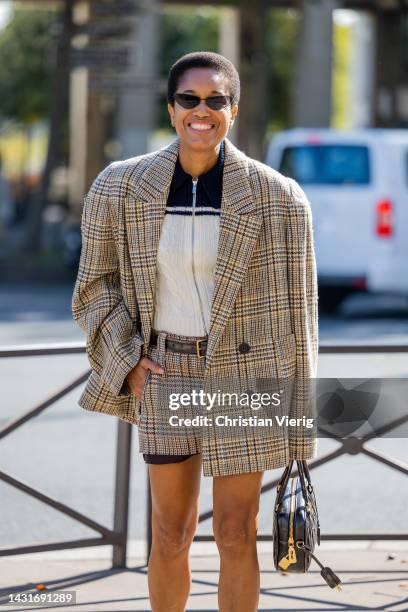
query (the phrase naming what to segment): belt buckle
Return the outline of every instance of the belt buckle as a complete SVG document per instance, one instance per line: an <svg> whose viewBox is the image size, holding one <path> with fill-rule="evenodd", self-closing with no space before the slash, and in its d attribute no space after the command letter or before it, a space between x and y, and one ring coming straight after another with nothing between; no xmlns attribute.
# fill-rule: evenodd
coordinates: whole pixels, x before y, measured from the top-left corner
<svg viewBox="0 0 408 612"><path fill-rule="evenodd" d="M205 339L200 339L202 340L196 340L196 353L198 358L201 359L205 357L205 354L201 355L200 353L200 349L201 349L200 343L205 341Z"/></svg>

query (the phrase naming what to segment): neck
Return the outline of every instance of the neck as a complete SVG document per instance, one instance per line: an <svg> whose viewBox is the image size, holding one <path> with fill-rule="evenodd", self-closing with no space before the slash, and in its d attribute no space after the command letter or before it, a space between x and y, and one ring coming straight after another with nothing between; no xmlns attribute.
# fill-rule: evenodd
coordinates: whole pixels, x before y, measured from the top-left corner
<svg viewBox="0 0 408 612"><path fill-rule="evenodd" d="M201 175L209 171L217 162L220 149L220 144L217 145L216 148L204 151L194 151L187 147L180 141L179 152L179 159L181 167L186 173L191 175L194 181Z"/></svg>

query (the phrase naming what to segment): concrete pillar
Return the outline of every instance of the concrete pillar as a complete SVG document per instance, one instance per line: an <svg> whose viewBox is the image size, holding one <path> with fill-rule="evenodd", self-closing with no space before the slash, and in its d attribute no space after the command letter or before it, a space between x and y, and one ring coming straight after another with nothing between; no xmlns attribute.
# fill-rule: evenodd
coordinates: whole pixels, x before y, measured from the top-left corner
<svg viewBox="0 0 408 612"><path fill-rule="evenodd" d="M87 112L88 106L87 102L88 76L86 68L82 67L77 67L72 70L71 74L70 97L69 125L70 127L70 169L68 187L68 196L70 205L79 211L87 188L86 183L85 175L87 156Z"/></svg>
<svg viewBox="0 0 408 612"><path fill-rule="evenodd" d="M88 69L83 66L72 67L70 75L69 122L69 144L70 166L68 186L68 200L76 216L80 215L83 200L86 190L86 184L85 175L87 155L87 113ZM88 1L76 3L73 8L73 21L76 26L82 26L88 22L90 14ZM88 38L83 36L72 40L72 46L82 48L87 44Z"/></svg>
<svg viewBox="0 0 408 612"><path fill-rule="evenodd" d="M268 56L266 50L266 22L267 6L264 0L253 0L249 3L245 0L240 0L240 36L239 40L240 54L240 63L237 67L240 74L241 85L240 120L238 128L238 147L251 157L262 160L264 159L266 143L267 106L265 101L268 94L267 81L267 74Z"/></svg>
<svg viewBox="0 0 408 612"><path fill-rule="evenodd" d="M368 13L358 12L352 25L351 30L350 64L349 68L350 88L350 98L349 102L350 114L350 128L370 127L374 124L375 114L375 89L376 35L376 23L374 17Z"/></svg>
<svg viewBox="0 0 408 612"><path fill-rule="evenodd" d="M155 125L157 105L157 94L153 87L145 86L151 80L157 79L158 69L159 27L159 10L160 2L156 0L140 2L141 11L138 15L130 16L129 20L133 25L134 33L133 37L134 43L133 49L132 74L133 83L131 87L124 85L120 92L117 125L116 131L119 144L120 157L123 159L145 153L150 150L150 138ZM135 82L140 79L140 88ZM143 80L145 85L141 85Z"/></svg>
<svg viewBox="0 0 408 612"><path fill-rule="evenodd" d="M221 7L219 10L220 21L219 32L219 53L231 61L239 71L240 56L239 41L240 30L239 9L232 7ZM238 139L238 128L240 121L240 110L233 127L228 134L228 138L235 144Z"/></svg>
<svg viewBox="0 0 408 612"><path fill-rule="evenodd" d="M303 0L300 30L298 39L297 58L294 76L295 80L293 90L292 113L294 127L330 127L331 115L332 73L332 59L333 55L332 46L332 12L337 6L337 0Z"/></svg>
<svg viewBox="0 0 408 612"><path fill-rule="evenodd" d="M380 127L408 127L408 78L406 70L407 54L407 15L397 11L388 11L376 14L377 31L376 82L376 93L375 126Z"/></svg>

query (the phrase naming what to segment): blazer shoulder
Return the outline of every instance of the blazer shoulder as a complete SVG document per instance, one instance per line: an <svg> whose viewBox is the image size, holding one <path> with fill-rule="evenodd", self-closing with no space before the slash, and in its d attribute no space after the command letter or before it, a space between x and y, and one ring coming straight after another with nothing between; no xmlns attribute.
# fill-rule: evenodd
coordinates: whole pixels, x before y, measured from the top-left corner
<svg viewBox="0 0 408 612"><path fill-rule="evenodd" d="M310 215L310 203L306 194L302 188L295 180L284 175L270 166L257 160L248 157L249 174L254 192L262 199L266 199L270 202L278 200L286 205L288 214L301 215Z"/></svg>
<svg viewBox="0 0 408 612"><path fill-rule="evenodd" d="M124 195L133 183L138 180L145 170L155 158L158 152L154 152L143 154L126 159L112 162L99 173L93 182L89 190L87 195L96 195L100 197L110 197L121 194Z"/></svg>
<svg viewBox="0 0 408 612"><path fill-rule="evenodd" d="M272 167L258 160L248 158L248 167L250 180L255 191L261 192L262 196L270 198L289 198L291 195L291 190L288 178Z"/></svg>
<svg viewBox="0 0 408 612"><path fill-rule="evenodd" d="M291 178L285 177L287 182L289 186L290 193L289 198L288 214L291 215L302 216L311 218L312 213L311 210L311 205L307 195L298 182Z"/></svg>

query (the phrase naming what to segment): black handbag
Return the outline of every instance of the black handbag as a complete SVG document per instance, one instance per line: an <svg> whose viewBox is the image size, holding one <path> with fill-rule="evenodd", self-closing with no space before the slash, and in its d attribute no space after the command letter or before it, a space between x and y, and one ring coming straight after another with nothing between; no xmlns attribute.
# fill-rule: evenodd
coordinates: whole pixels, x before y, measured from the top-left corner
<svg viewBox="0 0 408 612"><path fill-rule="evenodd" d="M323 566L313 553L316 543L320 546L320 527L316 501L308 467L305 460L297 460L298 476L290 476L294 460L291 460L285 469L278 485L274 509L273 532L274 566L278 570L293 573L306 573L313 558L321 568L321 575L330 587L341 591L341 581L331 568Z"/></svg>

